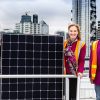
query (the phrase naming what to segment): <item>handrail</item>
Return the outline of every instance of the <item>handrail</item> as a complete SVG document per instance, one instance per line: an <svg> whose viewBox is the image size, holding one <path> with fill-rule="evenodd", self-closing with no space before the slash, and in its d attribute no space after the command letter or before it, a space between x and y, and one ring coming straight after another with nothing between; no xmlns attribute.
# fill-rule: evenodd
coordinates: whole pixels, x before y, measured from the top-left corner
<svg viewBox="0 0 100 100"><path fill-rule="evenodd" d="M42 75L36 74L32 75L34 74L22 75L18 74L20 75L16 75L12 74L14 75L0 75L0 78L76 78L76 76L72 75L61 75L57 74L59 75L55 74L57 75L53 74L48 75L46 74Z"/></svg>
<svg viewBox="0 0 100 100"><path fill-rule="evenodd" d="M79 100L80 96L80 80L81 80L80 76L78 76L77 81L77 88L76 92L77 90L76 96L76 100Z"/></svg>
<svg viewBox="0 0 100 100"><path fill-rule="evenodd" d="M48 75L44 74L46 75L33 74L35 75L31 74L32 75L29 74L27 75L0 75L0 78L4 78L2 79L7 78L65 78L67 83L67 79L70 78L78 78L77 83L77 89L76 93L77 91L76 96L76 100L79 100L79 95L80 81L80 77L76 77L75 75L61 75L57 74L59 75L55 74L57 75L53 74ZM68 100L68 98L65 99ZM68 97L69 97L69 96L68 95Z"/></svg>

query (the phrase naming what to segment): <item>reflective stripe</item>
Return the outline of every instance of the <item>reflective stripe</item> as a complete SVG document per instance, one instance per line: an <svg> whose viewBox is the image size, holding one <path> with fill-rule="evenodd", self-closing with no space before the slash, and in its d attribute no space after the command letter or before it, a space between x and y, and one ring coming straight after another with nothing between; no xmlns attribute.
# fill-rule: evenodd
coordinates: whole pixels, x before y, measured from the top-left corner
<svg viewBox="0 0 100 100"><path fill-rule="evenodd" d="M80 41L77 41L77 42L74 54L75 54L76 61L78 62L78 60L79 54L78 56L79 49L79 45Z"/></svg>
<svg viewBox="0 0 100 100"><path fill-rule="evenodd" d="M92 65L92 68L97 68L97 65Z"/></svg>
<svg viewBox="0 0 100 100"><path fill-rule="evenodd" d="M74 52L76 59L77 63L78 61L78 60L81 49L85 44L83 41L78 41L76 46L75 53Z"/></svg>
<svg viewBox="0 0 100 100"><path fill-rule="evenodd" d="M92 78L90 79L94 80L96 75L97 74L92 74Z"/></svg>
<svg viewBox="0 0 100 100"><path fill-rule="evenodd" d="M91 65L92 63L91 68L91 79L94 80L96 76L97 64L97 50L98 40L96 41L94 41L92 45L92 60Z"/></svg>
<svg viewBox="0 0 100 100"><path fill-rule="evenodd" d="M92 74L92 75L94 78L96 74Z"/></svg>
<svg viewBox="0 0 100 100"><path fill-rule="evenodd" d="M65 49L67 44L67 40L65 41L64 42L64 49Z"/></svg>
<svg viewBox="0 0 100 100"><path fill-rule="evenodd" d="M81 50L81 49L85 44L85 42L81 41L80 42L78 53L78 58Z"/></svg>

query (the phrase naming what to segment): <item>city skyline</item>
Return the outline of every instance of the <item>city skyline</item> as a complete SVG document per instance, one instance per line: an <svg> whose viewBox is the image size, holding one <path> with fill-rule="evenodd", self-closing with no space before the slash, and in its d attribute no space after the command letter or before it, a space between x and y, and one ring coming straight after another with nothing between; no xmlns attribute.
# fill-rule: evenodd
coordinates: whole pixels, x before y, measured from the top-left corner
<svg viewBox="0 0 100 100"><path fill-rule="evenodd" d="M14 33L30 34L49 34L49 27L44 20L38 21L38 15L36 14L32 15L34 16L29 16L26 12L26 14L21 16L21 19L19 23L18 21L15 25L15 28Z"/></svg>
<svg viewBox="0 0 100 100"><path fill-rule="evenodd" d="M1 0L0 3L0 30L8 28L9 29L14 29L15 27L15 23L19 22L21 17L21 16L25 14L25 12L29 12L27 13L32 16L34 14L38 14L39 18L39 20L43 20L46 21L49 26L49 33L52 34L53 34L58 31L65 31L66 33L67 29L67 25L71 23L72 13L71 15L72 5L72 1L70 0ZM97 0L97 20L100 20L99 14L100 8L99 6L100 2L99 0Z"/></svg>
<svg viewBox="0 0 100 100"><path fill-rule="evenodd" d="M9 28L14 28L15 23L19 22L21 17L21 16L25 14L25 12L29 12L27 13L32 16L33 14L37 14L39 16L39 20L43 20L46 21L46 22L49 26L50 32L49 30L50 34L54 34L57 31L66 31L68 23L70 23L71 15L71 11L70 11L71 9L70 4L71 6L71 1L69 0L69 3L66 2L66 0L19 0L21 1L17 0L1 0L0 3L0 15L1 13L0 20L0 29L4 29L6 28L11 29Z"/></svg>

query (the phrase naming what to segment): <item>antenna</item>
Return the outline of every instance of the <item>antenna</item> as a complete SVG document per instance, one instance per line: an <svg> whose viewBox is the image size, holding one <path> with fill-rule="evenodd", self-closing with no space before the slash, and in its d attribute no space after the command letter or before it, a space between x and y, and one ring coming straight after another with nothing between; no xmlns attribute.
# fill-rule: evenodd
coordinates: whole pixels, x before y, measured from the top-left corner
<svg viewBox="0 0 100 100"><path fill-rule="evenodd" d="M27 11L26 10L25 15L29 15L27 14L30 13L30 11Z"/></svg>

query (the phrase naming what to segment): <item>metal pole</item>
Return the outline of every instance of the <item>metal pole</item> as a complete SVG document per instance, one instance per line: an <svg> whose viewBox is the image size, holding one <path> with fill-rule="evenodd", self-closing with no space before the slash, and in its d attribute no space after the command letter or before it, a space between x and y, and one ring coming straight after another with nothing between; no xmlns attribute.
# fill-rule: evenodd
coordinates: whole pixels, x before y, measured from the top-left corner
<svg viewBox="0 0 100 100"><path fill-rule="evenodd" d="M80 79L81 81L80 76L78 76L77 81L77 88L76 92L77 90L76 96L76 100L80 100Z"/></svg>
<svg viewBox="0 0 100 100"><path fill-rule="evenodd" d="M65 100L69 100L69 78L65 78Z"/></svg>
<svg viewBox="0 0 100 100"><path fill-rule="evenodd" d="M73 75L55 75L51 74L53 75L0 75L0 78L75 78L75 76Z"/></svg>

